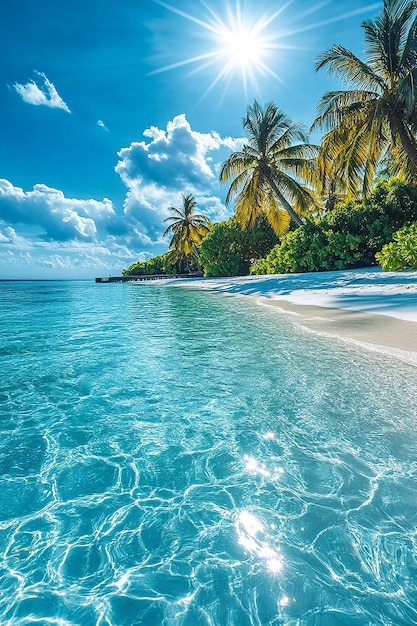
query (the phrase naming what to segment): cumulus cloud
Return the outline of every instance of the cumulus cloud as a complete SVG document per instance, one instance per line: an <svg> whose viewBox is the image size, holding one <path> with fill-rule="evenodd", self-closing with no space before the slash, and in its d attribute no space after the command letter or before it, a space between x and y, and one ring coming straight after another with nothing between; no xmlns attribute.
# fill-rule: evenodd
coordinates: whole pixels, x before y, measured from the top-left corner
<svg viewBox="0 0 417 626"><path fill-rule="evenodd" d="M109 250L106 256L102 251L96 255L94 251L81 250L77 252L62 250L55 250L52 246L41 250L34 246L27 250L14 247L5 249L0 244L0 277L26 278L28 274L33 277L53 277L60 276L64 277L93 278L95 275L113 273L119 274L123 261L126 267L129 262L122 258L115 258Z"/></svg>
<svg viewBox="0 0 417 626"><path fill-rule="evenodd" d="M220 198L216 196L199 196L199 211L204 214L213 222L218 221L222 221L226 220L230 217L230 213Z"/></svg>
<svg viewBox="0 0 417 626"><path fill-rule="evenodd" d="M11 245L15 248L20 250L27 249L31 247L31 242L25 238L18 235L13 227L9 226L0 231L0 244L6 244Z"/></svg>
<svg viewBox="0 0 417 626"><path fill-rule="evenodd" d="M0 179L0 278L25 277L29 268L31 276L55 276L54 272L61 276L75 275L80 278L90 278L98 275L119 274L134 261L147 259L166 250L166 243L154 240L141 230L136 221L125 216L117 215L110 200L105 198L101 201L90 199L84 200L66 197L62 191L41 184L35 185L31 191L25 191L5 179Z"/></svg>
<svg viewBox="0 0 417 626"><path fill-rule="evenodd" d="M98 228L106 229L107 225L115 220L115 212L111 201L105 197L101 202L93 199L82 200L65 197L62 191L40 184L35 185L32 191L25 192L22 188L16 187L5 179L0 179L0 218L9 224L22 224L41 227L41 237L46 240L65 241L74 240L91 241L95 240Z"/></svg>
<svg viewBox="0 0 417 626"><path fill-rule="evenodd" d="M185 115L181 114L169 121L165 130L152 126L142 133L147 140L132 143L129 147L123 148L118 152L119 160L115 169L128 189L124 207L125 213L138 221L141 230L155 240L160 236L164 229L163 220L167 215L169 206L180 206L182 193L195 195L199 207L213 220L225 219L228 213L221 199L222 192L218 183L218 162L222 152L236 149L242 145L243 139L223 138L216 132L201 133L192 129ZM218 157L217 162L213 158L213 153Z"/></svg>
<svg viewBox="0 0 417 626"><path fill-rule="evenodd" d="M25 277L27 268L31 267L31 275L54 276L55 271L61 276L90 277L96 275L120 274L121 270L137 260L144 260L167 251L167 241L161 238L165 227L163 220L169 213L169 206L181 206L181 194L193 193L197 201L198 209L213 221L226 220L230 213L225 207L223 199L226 190L218 185L218 173L221 162L233 151L242 145L243 139L224 138L215 132L203 133L194 131L184 115L178 115L163 129L153 126L143 131L144 139L120 150L116 170L127 189L122 212L116 212L111 200L67 198L62 191L39 183L27 191L4 179L0 179L0 277Z"/></svg>
<svg viewBox="0 0 417 626"><path fill-rule="evenodd" d="M210 153L218 150L222 147L230 147L238 141L231 138L222 139L217 132L203 133L193 131L184 113L169 121L165 130L152 126L144 131L143 135L151 141L134 142L127 148L122 148L118 154L120 158L116 168L124 183L130 188L137 187L150 182L164 187L181 191L186 187L191 187L195 190L205 191L215 183L216 177L212 167Z"/></svg>
<svg viewBox="0 0 417 626"><path fill-rule="evenodd" d="M132 262L149 258L152 254L145 252L138 252L110 236L103 241L89 242L80 241L62 242L36 240L31 234L20 235L11 227L4 227L0 225L0 278L27 278L28 272L31 277L63 277L92 278L99 275L120 275L123 268L128 267Z"/></svg>
<svg viewBox="0 0 417 626"><path fill-rule="evenodd" d="M69 113L70 113L69 107L59 95L54 85L49 80L43 72L35 72L38 81L32 80L25 84L15 83L13 86L16 91L26 103L38 106L43 105L48 107L61 109Z"/></svg>

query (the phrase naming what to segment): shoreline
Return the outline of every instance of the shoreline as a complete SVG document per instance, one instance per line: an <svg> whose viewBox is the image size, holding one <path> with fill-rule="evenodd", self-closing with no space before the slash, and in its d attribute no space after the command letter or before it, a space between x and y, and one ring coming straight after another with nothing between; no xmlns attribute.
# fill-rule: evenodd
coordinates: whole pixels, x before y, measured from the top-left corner
<svg viewBox="0 0 417 626"><path fill-rule="evenodd" d="M417 272L388 273L367 269L292 275L275 275L201 279L184 279L165 282L169 286L189 288L251 298L259 305L273 308L285 315L291 315L292 320L307 331L357 344L366 349L386 354L417 366Z"/></svg>
<svg viewBox="0 0 417 626"><path fill-rule="evenodd" d="M257 302L261 305L278 309L285 314L290 314L295 323L307 330L320 335L338 339L361 346L366 349L394 356L417 366L417 326L415 322L402 320L386 315L377 315L370 313L328 308L311 305L299 305L285 300L258 298Z"/></svg>

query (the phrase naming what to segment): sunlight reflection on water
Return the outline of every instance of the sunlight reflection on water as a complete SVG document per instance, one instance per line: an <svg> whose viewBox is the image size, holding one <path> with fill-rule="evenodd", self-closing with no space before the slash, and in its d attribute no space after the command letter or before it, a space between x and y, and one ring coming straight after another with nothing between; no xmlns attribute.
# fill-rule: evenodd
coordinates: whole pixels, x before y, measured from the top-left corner
<svg viewBox="0 0 417 626"><path fill-rule="evenodd" d="M274 311L219 295L151 287L55 283L0 286L0 295L9 305L0 309L0 345L2 360L0 423L0 624L15 626L31 623L100 626L147 624L313 625L416 624L416 601L417 395L415 368L303 333Z"/></svg>

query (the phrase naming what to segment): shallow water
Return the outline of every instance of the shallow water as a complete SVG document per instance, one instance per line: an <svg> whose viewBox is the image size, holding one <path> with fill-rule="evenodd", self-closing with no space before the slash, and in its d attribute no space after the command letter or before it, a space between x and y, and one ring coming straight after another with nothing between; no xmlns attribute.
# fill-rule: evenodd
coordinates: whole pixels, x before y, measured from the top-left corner
<svg viewBox="0 0 417 626"><path fill-rule="evenodd" d="M247 625L328 626L417 624L417 400L416 367L303 331L286 316L245 299L162 286L121 284L97 285L85 282L5 283L0 283L0 625L17 626L25 624L94 626L149 625Z"/></svg>

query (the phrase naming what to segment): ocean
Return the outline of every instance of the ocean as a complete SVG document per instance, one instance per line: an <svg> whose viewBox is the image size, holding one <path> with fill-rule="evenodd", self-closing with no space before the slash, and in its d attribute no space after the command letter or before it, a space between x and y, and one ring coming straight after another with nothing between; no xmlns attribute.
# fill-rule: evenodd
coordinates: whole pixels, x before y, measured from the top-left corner
<svg viewBox="0 0 417 626"><path fill-rule="evenodd" d="M332 338L307 332L288 315L245 298L152 284L35 281L0 283L0 625L11 626L30 624L73 626L165 625L170 626L325 626L404 625L417 623L417 369L392 357Z"/></svg>

